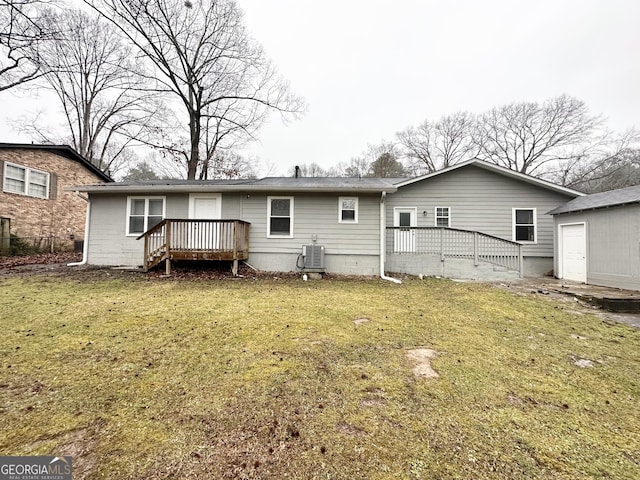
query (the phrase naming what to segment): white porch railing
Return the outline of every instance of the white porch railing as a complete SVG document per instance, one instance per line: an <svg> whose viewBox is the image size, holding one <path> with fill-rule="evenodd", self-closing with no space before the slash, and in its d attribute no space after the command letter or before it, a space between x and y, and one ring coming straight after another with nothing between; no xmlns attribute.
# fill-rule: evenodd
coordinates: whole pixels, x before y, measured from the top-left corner
<svg viewBox="0 0 640 480"><path fill-rule="evenodd" d="M519 243L486 234L480 232L441 227L386 227L386 255L435 255L440 256L442 260L449 258L469 259L474 261L476 267L481 261L518 272L522 277L523 271L522 247Z"/></svg>

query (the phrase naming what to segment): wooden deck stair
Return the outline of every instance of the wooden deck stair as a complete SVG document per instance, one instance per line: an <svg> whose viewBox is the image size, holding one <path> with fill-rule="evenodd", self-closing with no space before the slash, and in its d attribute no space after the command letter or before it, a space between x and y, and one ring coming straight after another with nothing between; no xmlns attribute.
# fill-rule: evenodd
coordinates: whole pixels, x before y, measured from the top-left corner
<svg viewBox="0 0 640 480"><path fill-rule="evenodd" d="M233 274L237 275L238 261L248 259L249 251L249 223L241 220L201 220L179 219L164 219L137 238L144 239L144 271L147 271L164 261L166 266L166 273L170 275L170 268L171 260L200 260L233 261Z"/></svg>

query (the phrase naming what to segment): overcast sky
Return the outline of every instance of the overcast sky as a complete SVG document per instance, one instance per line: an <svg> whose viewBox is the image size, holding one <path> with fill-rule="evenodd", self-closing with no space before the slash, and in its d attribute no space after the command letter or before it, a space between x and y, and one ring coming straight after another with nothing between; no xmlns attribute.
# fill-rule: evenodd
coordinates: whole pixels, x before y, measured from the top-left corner
<svg viewBox="0 0 640 480"><path fill-rule="evenodd" d="M593 112L608 116L610 128L620 131L640 123L640 0L577 1L509 1L329 0L237 0L244 11L247 26L297 94L304 97L310 108L301 119L284 125L276 115L260 133L260 142L250 149L250 153L277 167L270 174L286 174L294 165L314 162L327 167L361 154L370 143L393 139L397 130L461 110L476 112L514 101L539 101L565 93L584 100ZM15 119L45 104L42 100L26 101L17 99L14 93L0 95L0 120L0 141L31 141L10 128Z"/></svg>
<svg viewBox="0 0 640 480"><path fill-rule="evenodd" d="M383 139L392 140L395 133L405 127L461 110L480 112L493 106L516 101L539 101L565 93L583 99L593 112L605 114L611 128L620 131L640 123L640 1L514 1L325 0L321 2L294 0L240 0L248 26L294 89L307 100L310 109L301 120L285 126L275 117L260 135L261 143L252 149L255 154L285 169L294 165L315 162L326 167L364 152L368 143L376 143Z"/></svg>

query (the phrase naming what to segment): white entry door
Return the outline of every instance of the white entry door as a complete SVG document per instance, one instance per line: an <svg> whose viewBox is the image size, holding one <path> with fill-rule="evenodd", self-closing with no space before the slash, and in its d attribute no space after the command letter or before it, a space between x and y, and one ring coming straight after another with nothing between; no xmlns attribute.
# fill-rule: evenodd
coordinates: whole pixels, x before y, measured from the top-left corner
<svg viewBox="0 0 640 480"><path fill-rule="evenodd" d="M410 227L417 227L417 208L413 207L396 207L394 210L394 227L400 227L394 230L394 253L413 253L416 251L415 230Z"/></svg>
<svg viewBox="0 0 640 480"><path fill-rule="evenodd" d="M190 194L189 199L189 219L220 219L221 215L221 198L220 194ZM217 249L219 241L219 225L215 223L191 223L189 233L189 248L196 249Z"/></svg>
<svg viewBox="0 0 640 480"><path fill-rule="evenodd" d="M561 278L586 283L586 243L585 224L572 224L570 225L560 225L560 246Z"/></svg>

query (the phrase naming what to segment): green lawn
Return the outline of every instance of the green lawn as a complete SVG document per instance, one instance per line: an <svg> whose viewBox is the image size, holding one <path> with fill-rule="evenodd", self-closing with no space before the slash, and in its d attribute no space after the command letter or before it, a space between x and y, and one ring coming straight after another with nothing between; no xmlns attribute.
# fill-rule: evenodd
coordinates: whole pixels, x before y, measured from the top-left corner
<svg viewBox="0 0 640 480"><path fill-rule="evenodd" d="M0 390L0 455L72 454L76 479L184 478L415 479L520 479L640 478L640 331L570 310L576 306L531 295L519 295L479 284L461 284L443 280L408 281L401 285L375 280L228 280L208 281L75 279L52 277L0 280L1 357ZM439 352L432 364L440 378L415 380L406 350L423 346ZM589 369L574 365L580 359L593 361ZM361 317L371 321L358 326L353 321Z"/></svg>

